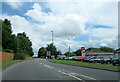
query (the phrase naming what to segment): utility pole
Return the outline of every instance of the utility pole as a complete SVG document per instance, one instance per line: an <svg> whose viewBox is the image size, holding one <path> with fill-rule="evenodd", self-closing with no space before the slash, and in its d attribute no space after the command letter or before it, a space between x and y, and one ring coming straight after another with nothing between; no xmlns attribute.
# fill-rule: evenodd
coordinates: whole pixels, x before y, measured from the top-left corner
<svg viewBox="0 0 120 82"><path fill-rule="evenodd" d="M70 44L69 46L69 58L70 56Z"/></svg>
<svg viewBox="0 0 120 82"><path fill-rule="evenodd" d="M69 43L68 49L69 53L69 58L70 56L70 41ZM68 40L70 40L69 38Z"/></svg>
<svg viewBox="0 0 120 82"><path fill-rule="evenodd" d="M51 30L52 34L52 44L54 44L54 32L52 31Z"/></svg>
<svg viewBox="0 0 120 82"><path fill-rule="evenodd" d="M52 31L51 30L52 34L52 45L55 45L54 44L54 32ZM53 52L53 46L52 46L52 50L51 54L53 55L54 50Z"/></svg>

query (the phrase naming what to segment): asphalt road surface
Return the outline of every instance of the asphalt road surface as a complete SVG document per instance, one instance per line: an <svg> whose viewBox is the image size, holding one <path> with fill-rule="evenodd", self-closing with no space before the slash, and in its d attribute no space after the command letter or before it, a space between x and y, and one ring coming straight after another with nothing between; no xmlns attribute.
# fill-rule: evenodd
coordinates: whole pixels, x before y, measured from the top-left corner
<svg viewBox="0 0 120 82"><path fill-rule="evenodd" d="M13 65L3 71L2 75L2 79L5 80L55 80L53 81L58 80L70 80L72 81L77 80L82 82L86 82L87 80L92 81L97 81L104 80L106 82L108 79L109 81L107 82L113 82L113 80L117 80L119 79L118 76L119 78L118 72L108 71L104 70L94 69L82 67L68 65L62 64L53 63L46 60L26 60L28 61L24 61ZM114 81L117 82L119 81Z"/></svg>

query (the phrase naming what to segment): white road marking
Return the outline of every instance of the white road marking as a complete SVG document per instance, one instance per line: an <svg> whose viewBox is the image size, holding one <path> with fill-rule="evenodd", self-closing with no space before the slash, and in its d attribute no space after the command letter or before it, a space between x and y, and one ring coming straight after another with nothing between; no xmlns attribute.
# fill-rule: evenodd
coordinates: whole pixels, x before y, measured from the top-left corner
<svg viewBox="0 0 120 82"><path fill-rule="evenodd" d="M42 66L42 63L38 63L41 64Z"/></svg>
<svg viewBox="0 0 120 82"><path fill-rule="evenodd" d="M88 78L93 80L97 80L97 79L90 77L80 74L79 75L86 78Z"/></svg>
<svg viewBox="0 0 120 82"><path fill-rule="evenodd" d="M68 73L66 73L60 70L57 71L66 75L68 75L74 78L83 82L85 82L85 81L75 76Z"/></svg>
<svg viewBox="0 0 120 82"><path fill-rule="evenodd" d="M60 71L62 70L58 70L54 67L52 67L48 65L44 65L45 67L49 67L48 68L57 70L57 71L70 76L76 79L81 80L84 82L86 82L81 79L73 75L76 75L87 78L93 80L97 80L97 79L90 77L80 74L74 73L65 73L65 70ZM42 63L38 63L41 64L42 66Z"/></svg>
<svg viewBox="0 0 120 82"><path fill-rule="evenodd" d="M45 66L51 69L53 68L47 65L43 65Z"/></svg>

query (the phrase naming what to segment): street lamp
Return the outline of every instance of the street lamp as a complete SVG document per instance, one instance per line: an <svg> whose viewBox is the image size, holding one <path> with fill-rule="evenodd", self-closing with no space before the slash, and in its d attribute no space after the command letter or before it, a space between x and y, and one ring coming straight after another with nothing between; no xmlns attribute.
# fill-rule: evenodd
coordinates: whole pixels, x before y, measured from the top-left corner
<svg viewBox="0 0 120 82"><path fill-rule="evenodd" d="M51 30L52 34L52 45L55 45L54 44L54 32L52 31ZM51 54L53 55L53 46L52 46L52 50Z"/></svg>
<svg viewBox="0 0 120 82"><path fill-rule="evenodd" d="M52 34L52 44L54 44L54 32L52 31L51 30Z"/></svg>
<svg viewBox="0 0 120 82"><path fill-rule="evenodd" d="M69 58L70 56L70 43L69 41L69 47L68 45L69 49L68 47L69 53ZM68 40L70 40L69 38Z"/></svg>

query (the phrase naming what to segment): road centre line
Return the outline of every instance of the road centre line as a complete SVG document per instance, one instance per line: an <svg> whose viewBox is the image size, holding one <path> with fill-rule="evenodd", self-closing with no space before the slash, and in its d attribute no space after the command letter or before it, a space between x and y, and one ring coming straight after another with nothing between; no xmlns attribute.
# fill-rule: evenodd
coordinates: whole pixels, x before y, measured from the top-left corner
<svg viewBox="0 0 120 82"><path fill-rule="evenodd" d="M85 82L85 81L75 76L64 72L60 70L57 71L66 75L68 75L74 78L83 82Z"/></svg>
<svg viewBox="0 0 120 82"><path fill-rule="evenodd" d="M79 73L80 76L88 78L93 80L97 80L97 79L90 77L80 74Z"/></svg>
<svg viewBox="0 0 120 82"><path fill-rule="evenodd" d="M42 63L38 63L41 64L42 66Z"/></svg>
<svg viewBox="0 0 120 82"><path fill-rule="evenodd" d="M47 65L43 65L45 66L52 69L53 68Z"/></svg>
<svg viewBox="0 0 120 82"><path fill-rule="evenodd" d="M65 70L61 70L63 71L57 69L57 68L49 66L50 65L45 65L44 63L44 66L50 68L50 69L54 69L57 70L57 71L68 75L79 80L83 80L79 78L75 76L74 76L75 75L76 75L87 78L93 80L97 80L97 79L83 75L82 74L72 73L65 73ZM43 63L38 63L42 65L43 65ZM74 75L71 75L73 74L74 74Z"/></svg>

